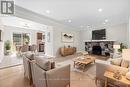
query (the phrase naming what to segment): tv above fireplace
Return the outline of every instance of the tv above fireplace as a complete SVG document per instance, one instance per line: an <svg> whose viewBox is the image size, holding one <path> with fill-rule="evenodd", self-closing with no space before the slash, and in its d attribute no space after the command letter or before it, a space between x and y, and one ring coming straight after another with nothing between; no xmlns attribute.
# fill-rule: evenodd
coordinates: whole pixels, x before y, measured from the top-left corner
<svg viewBox="0 0 130 87"><path fill-rule="evenodd" d="M92 33L92 40L102 40L106 39L106 29L101 29L99 30L93 30Z"/></svg>

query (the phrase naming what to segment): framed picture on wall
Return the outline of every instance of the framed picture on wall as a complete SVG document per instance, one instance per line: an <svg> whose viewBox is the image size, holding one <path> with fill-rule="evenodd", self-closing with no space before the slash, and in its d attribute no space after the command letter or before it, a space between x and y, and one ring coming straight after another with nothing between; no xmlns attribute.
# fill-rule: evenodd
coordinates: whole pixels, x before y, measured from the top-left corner
<svg viewBox="0 0 130 87"><path fill-rule="evenodd" d="M74 34L72 33L68 33L62 32L61 36L62 34L61 39L62 37L62 42L69 43L73 43L74 41Z"/></svg>

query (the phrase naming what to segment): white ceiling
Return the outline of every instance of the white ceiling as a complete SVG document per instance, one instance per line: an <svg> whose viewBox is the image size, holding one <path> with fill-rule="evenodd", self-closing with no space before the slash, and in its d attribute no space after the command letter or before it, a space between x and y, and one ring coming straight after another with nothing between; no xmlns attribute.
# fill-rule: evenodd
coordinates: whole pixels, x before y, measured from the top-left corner
<svg viewBox="0 0 130 87"><path fill-rule="evenodd" d="M81 28L86 28L87 24L88 25L95 27L101 27L109 25L109 26L112 25L117 24L124 23L128 22L128 18L130 15L130 0L16 0L15 3L17 5L32 11L38 13L56 20L60 22L73 27L80 28L80 26L84 26ZM106 18L107 20L108 18L108 23L105 25L103 24ZM98 9L101 8L104 10L101 12L99 12ZM46 10L50 10L50 14L46 13ZM73 21L70 23L68 23L69 18L71 20Z"/></svg>

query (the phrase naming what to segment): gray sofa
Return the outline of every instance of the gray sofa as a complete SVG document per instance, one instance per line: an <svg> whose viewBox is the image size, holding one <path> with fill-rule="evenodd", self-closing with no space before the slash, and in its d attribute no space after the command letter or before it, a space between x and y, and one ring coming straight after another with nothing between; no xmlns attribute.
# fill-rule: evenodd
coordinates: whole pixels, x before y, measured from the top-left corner
<svg viewBox="0 0 130 87"><path fill-rule="evenodd" d="M128 68L115 65L111 64L110 62L102 61L97 61L96 64L96 81L97 87L104 87L104 82L105 78L104 75L105 71L116 72L118 69L120 71L122 75L126 75L127 71L128 73ZM121 87L123 87L122 85Z"/></svg>

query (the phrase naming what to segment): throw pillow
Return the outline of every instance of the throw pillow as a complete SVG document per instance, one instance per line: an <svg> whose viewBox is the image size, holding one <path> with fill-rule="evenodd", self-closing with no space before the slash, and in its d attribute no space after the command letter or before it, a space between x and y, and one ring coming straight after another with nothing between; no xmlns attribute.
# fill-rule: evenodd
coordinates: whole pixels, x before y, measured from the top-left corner
<svg viewBox="0 0 130 87"><path fill-rule="evenodd" d="M51 69L51 62L47 60L42 57L37 57L35 58L36 62L37 66L38 65L43 69L47 71Z"/></svg>
<svg viewBox="0 0 130 87"><path fill-rule="evenodd" d="M112 61L111 59L111 64L119 66L121 66L122 59L113 59Z"/></svg>
<svg viewBox="0 0 130 87"><path fill-rule="evenodd" d="M35 55L33 54L35 53L28 52L25 54L26 58L27 58L31 60L34 60Z"/></svg>

